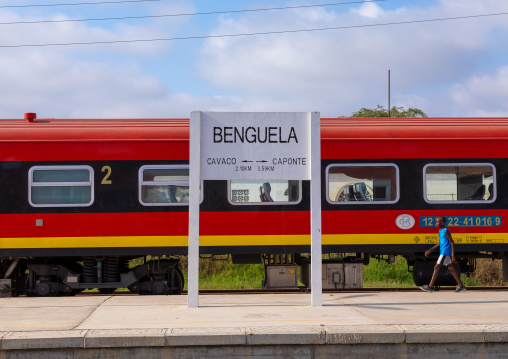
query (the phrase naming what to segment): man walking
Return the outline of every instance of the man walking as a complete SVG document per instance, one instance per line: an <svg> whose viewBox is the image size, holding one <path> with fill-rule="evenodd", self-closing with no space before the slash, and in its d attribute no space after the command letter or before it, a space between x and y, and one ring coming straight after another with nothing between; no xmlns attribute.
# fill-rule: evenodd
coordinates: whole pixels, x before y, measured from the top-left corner
<svg viewBox="0 0 508 359"><path fill-rule="evenodd" d="M446 218L442 216L439 216L436 224L439 229L439 243L432 247L432 248L425 252L426 258L435 248L440 247L440 255L434 269L431 281L429 285L425 285L419 288L425 291L432 292L434 291L434 285L440 270L443 265L446 265L459 285L458 286L455 291L456 293L467 289L462 283L459 276L454 268L453 263L457 263L454 254L454 243L451 235L449 231L445 226Z"/></svg>

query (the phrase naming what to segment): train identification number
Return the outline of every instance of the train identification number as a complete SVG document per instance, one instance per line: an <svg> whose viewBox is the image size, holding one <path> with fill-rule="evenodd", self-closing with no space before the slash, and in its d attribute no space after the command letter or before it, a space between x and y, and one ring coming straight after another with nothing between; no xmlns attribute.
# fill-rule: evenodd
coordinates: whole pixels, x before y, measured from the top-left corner
<svg viewBox="0 0 508 359"><path fill-rule="evenodd" d="M448 216L445 226L450 227L500 227L502 224L502 216ZM428 216L420 217L420 227L436 227L436 216L432 217Z"/></svg>

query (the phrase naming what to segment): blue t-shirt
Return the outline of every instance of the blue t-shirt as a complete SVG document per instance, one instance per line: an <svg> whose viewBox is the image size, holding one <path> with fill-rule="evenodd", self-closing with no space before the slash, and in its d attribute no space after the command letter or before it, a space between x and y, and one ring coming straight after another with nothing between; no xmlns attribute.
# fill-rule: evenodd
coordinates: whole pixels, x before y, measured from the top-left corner
<svg viewBox="0 0 508 359"><path fill-rule="evenodd" d="M451 244L446 235L446 233L448 230L447 228L443 228L439 230L439 234L440 254L442 255L451 256L452 254L451 248Z"/></svg>

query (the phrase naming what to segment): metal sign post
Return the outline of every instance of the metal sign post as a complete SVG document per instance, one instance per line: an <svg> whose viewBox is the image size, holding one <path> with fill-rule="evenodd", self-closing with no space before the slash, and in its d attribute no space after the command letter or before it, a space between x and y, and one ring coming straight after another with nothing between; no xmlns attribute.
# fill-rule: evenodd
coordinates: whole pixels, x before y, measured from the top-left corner
<svg viewBox="0 0 508 359"><path fill-rule="evenodd" d="M199 307L199 300L198 296L199 288L199 211L201 174L200 176L201 146L200 136L201 122L201 112L191 112L190 121L190 155L189 160L190 164L189 169L189 227L188 254L188 308Z"/></svg>
<svg viewBox="0 0 508 359"><path fill-rule="evenodd" d="M188 263L189 267L188 280L188 307L199 307L199 214L200 184L202 180L311 180L311 204L312 306L322 306L321 259L321 211L320 148L320 116L319 112L309 113L246 113L224 112L197 112L191 112L190 129L190 175L189 232Z"/></svg>
<svg viewBox="0 0 508 359"><path fill-rule="evenodd" d="M320 132L320 114L313 112L311 119L311 208L311 297L311 306L322 306L322 244L321 235L322 231L321 218L321 166L320 143L321 139Z"/></svg>

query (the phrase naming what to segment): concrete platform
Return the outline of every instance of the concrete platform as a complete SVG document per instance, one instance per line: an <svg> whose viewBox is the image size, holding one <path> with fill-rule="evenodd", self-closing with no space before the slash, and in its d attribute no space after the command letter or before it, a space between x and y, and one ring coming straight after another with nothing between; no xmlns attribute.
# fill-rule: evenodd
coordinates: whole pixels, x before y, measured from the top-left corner
<svg viewBox="0 0 508 359"><path fill-rule="evenodd" d="M310 294L273 294L201 295L199 308L187 308L187 296L89 296L46 298L0 298L0 358L88 358L92 357L121 358L198 358L205 357L238 358L295 358L377 358L382 357L405 358L508 358L508 292L470 291L459 293L441 291L436 293L413 292L372 292L323 294L323 307L310 307Z"/></svg>

